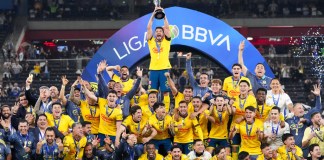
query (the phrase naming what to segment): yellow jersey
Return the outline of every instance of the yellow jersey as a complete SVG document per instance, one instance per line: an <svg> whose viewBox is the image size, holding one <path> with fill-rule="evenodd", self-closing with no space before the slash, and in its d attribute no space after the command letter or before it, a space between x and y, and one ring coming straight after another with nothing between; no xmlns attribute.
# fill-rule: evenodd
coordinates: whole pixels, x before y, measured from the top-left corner
<svg viewBox="0 0 324 160"><path fill-rule="evenodd" d="M170 115L166 115L163 121L159 121L156 116L156 113L149 118L149 124L157 131L157 135L154 137L152 138L155 140L163 140L169 138L170 138L169 131L169 127L172 121L172 117Z"/></svg>
<svg viewBox="0 0 324 160"><path fill-rule="evenodd" d="M252 89L252 86L249 79L247 77L241 76L242 77L238 80L240 81L233 81L233 76L232 76L225 78L223 85L223 90L227 92L227 96L231 98L235 98L240 95L240 89L239 84L241 80L245 80L249 82L250 86L250 89Z"/></svg>
<svg viewBox="0 0 324 160"><path fill-rule="evenodd" d="M270 112L273 106L270 106L265 103L263 104L265 105L257 105L257 107L256 118L262 120L260 121L264 122L268 119L269 115Z"/></svg>
<svg viewBox="0 0 324 160"><path fill-rule="evenodd" d="M200 126L197 120L198 119L190 119L190 116L188 116L184 118L180 116L179 119L179 121L174 121L175 131L174 142L181 143L188 143L193 142L194 134L197 134L199 138L199 139L203 140L203 134ZM181 127L179 128L178 126L180 125Z"/></svg>
<svg viewBox="0 0 324 160"><path fill-rule="evenodd" d="M47 117L48 126L51 127L55 127L62 133L67 133L72 126L74 122L71 117L67 115L63 115L63 113L60 118L58 120L54 120L54 118L53 114L47 113L47 112L45 113Z"/></svg>
<svg viewBox="0 0 324 160"><path fill-rule="evenodd" d="M35 65L34 68L34 73L36 74L40 74L41 70L41 66L37 65Z"/></svg>
<svg viewBox="0 0 324 160"><path fill-rule="evenodd" d="M76 158L77 157L78 159L82 159L84 151L84 148L87 142L87 141L86 137L82 137L79 141L75 141L71 134L67 136L65 136L63 141L64 149L63 153L64 155L64 160L75 160ZM77 156L76 155L77 153Z"/></svg>
<svg viewBox="0 0 324 160"><path fill-rule="evenodd" d="M147 119L143 119L139 122L138 123L133 121L133 120L132 116L128 116L122 123L123 126L129 130L129 132L136 135L138 140L138 143L142 143L142 132L145 127L148 123Z"/></svg>
<svg viewBox="0 0 324 160"><path fill-rule="evenodd" d="M112 79L116 82L121 82L123 86L123 88L122 92L126 94L127 93L131 90L134 84L134 80L130 78L126 81L122 81L120 77L114 74L113 73Z"/></svg>
<svg viewBox="0 0 324 160"><path fill-rule="evenodd" d="M285 145L282 146L277 149L277 154L281 156L280 157L284 160L296 160L296 159L292 152L287 152L287 149ZM295 145L296 151L296 155L299 157L303 157L303 152L301 148Z"/></svg>
<svg viewBox="0 0 324 160"><path fill-rule="evenodd" d="M139 96L135 95L135 97L134 95L130 102L131 107L132 106L136 104L142 107L143 106L149 105L148 104L148 94L143 94Z"/></svg>
<svg viewBox="0 0 324 160"><path fill-rule="evenodd" d="M197 119L201 129L203 133L203 139L207 139L208 137L208 120L206 116L205 117L205 113L206 115L210 115L210 114L209 110L205 110L204 112L198 115L196 119ZM199 135L195 132L194 137L194 139L199 139Z"/></svg>
<svg viewBox="0 0 324 160"><path fill-rule="evenodd" d="M169 59L170 48L171 44L171 40L167 40L166 37L161 40L163 41L159 42L156 42L154 37L153 37L149 40L148 41L148 45L150 53L151 58L150 63L149 70L161 70L170 69L171 67L171 65Z"/></svg>
<svg viewBox="0 0 324 160"><path fill-rule="evenodd" d="M314 144L318 144L320 148L321 152L321 155L324 155L324 141L323 143L324 135L324 126L321 126L319 130L318 129L314 129L313 126L312 126L305 128L304 135L302 141L303 142L307 141L311 134L314 132L317 134L310 140L309 145Z"/></svg>
<svg viewBox="0 0 324 160"><path fill-rule="evenodd" d="M153 115L154 115L155 112L154 111L153 107L151 107L148 105L142 107L141 105L142 115L142 119L147 119L147 120Z"/></svg>
<svg viewBox="0 0 324 160"><path fill-rule="evenodd" d="M228 139L228 132L227 127L229 120L229 114L227 110L224 111L220 113L217 111L216 107L217 106L213 107L213 111L211 115L209 116L211 116L215 119L215 123L211 123L211 129L209 134L209 138L218 139Z"/></svg>
<svg viewBox="0 0 324 160"><path fill-rule="evenodd" d="M216 155L212 157L211 160L218 160L218 157ZM232 160L232 157L230 156L226 156L226 160Z"/></svg>
<svg viewBox="0 0 324 160"><path fill-rule="evenodd" d="M187 155L183 154L181 156L181 160L189 160L189 157ZM173 159L171 154L169 154L163 159L166 160L173 160Z"/></svg>
<svg viewBox="0 0 324 160"><path fill-rule="evenodd" d="M91 134L98 134L99 125L100 119L100 109L98 105L94 106L88 106L90 105L86 102L88 101L81 100L80 103L81 116L82 115L84 121L85 121L91 122Z"/></svg>
<svg viewBox="0 0 324 160"><path fill-rule="evenodd" d="M179 102L183 100L184 100L184 95L182 94L184 93L178 92L176 96L174 97L175 101L175 108L176 110L179 106ZM191 101L188 105L188 112L189 114L194 112L194 108Z"/></svg>
<svg viewBox="0 0 324 160"><path fill-rule="evenodd" d="M143 154L139 157L139 159L137 160L149 160L147 156L148 156L147 153L147 152ZM163 156L157 153L156 152L155 160L162 160L165 158Z"/></svg>
<svg viewBox="0 0 324 160"><path fill-rule="evenodd" d="M100 119L99 128L98 132L102 134L113 136L116 136L116 132L117 128L116 123L118 121L122 121L123 119L122 111L119 106L115 108L112 108L108 107L108 100L106 99L100 98L98 99L98 103L100 110Z"/></svg>
<svg viewBox="0 0 324 160"><path fill-rule="evenodd" d="M264 160L265 159L264 154L262 154L258 156L256 160ZM279 154L278 153L276 158L272 158L271 160L283 160Z"/></svg>
<svg viewBox="0 0 324 160"><path fill-rule="evenodd" d="M233 126L237 119L245 115L245 108L249 106L254 106L252 107L256 108L257 104L255 97L251 95L249 95L244 99L238 98L240 97L235 98L235 100L233 104L233 107L237 108L236 109L233 120L232 121L232 125L230 126Z"/></svg>
<svg viewBox="0 0 324 160"><path fill-rule="evenodd" d="M245 151L247 152L251 155L258 155L262 154L261 149L260 150L261 143L258 138L257 133L256 133L259 128L259 131L264 131L263 122L257 119L256 118L253 124L249 125L245 122L247 121L240 122L242 123L236 125L237 131L237 133L239 133L241 138L241 142L240 153L241 151Z"/></svg>

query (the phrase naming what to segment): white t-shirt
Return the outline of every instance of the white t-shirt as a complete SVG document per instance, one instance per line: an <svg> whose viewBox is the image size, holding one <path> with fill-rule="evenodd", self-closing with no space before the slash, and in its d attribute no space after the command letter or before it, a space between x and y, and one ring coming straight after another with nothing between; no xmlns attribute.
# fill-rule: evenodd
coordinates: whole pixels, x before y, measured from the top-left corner
<svg viewBox="0 0 324 160"><path fill-rule="evenodd" d="M200 157L198 158L201 158L201 160L208 160L212 158L211 154L209 152L205 151L204 151L203 155ZM197 156L196 155L195 151L192 151L188 153L190 154L186 155L189 157L189 160L193 160L197 158L199 157L195 157Z"/></svg>
<svg viewBox="0 0 324 160"><path fill-rule="evenodd" d="M276 134L276 138L274 140L269 137L268 136L267 141L270 145L270 146L273 150L277 150L279 147L283 145L282 139L282 135L286 133L290 133L289 123L285 122L285 127L283 128L280 127L280 124L273 124L272 121L266 121L264 124L264 134L268 135L271 134Z"/></svg>
<svg viewBox="0 0 324 160"><path fill-rule="evenodd" d="M273 94L271 90L268 90L266 98L266 104L269 106L278 106L280 108L281 112L285 117L287 116L289 112L288 107L289 104L292 104L292 102L288 94L284 93L277 94Z"/></svg>

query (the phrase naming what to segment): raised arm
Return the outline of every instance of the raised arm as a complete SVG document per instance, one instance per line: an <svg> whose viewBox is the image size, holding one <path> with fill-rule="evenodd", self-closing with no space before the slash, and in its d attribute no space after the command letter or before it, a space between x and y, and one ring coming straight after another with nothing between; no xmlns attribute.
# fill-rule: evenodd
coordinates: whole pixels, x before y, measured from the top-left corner
<svg viewBox="0 0 324 160"><path fill-rule="evenodd" d="M112 71L115 70L120 71L120 66L118 65L114 66L108 66L107 65L106 70L110 78L113 79L114 72Z"/></svg>
<svg viewBox="0 0 324 160"><path fill-rule="evenodd" d="M121 134L126 131L126 127L124 125L120 125L120 126L116 133L115 143L115 147L119 148Z"/></svg>
<svg viewBox="0 0 324 160"><path fill-rule="evenodd" d="M82 85L82 86L84 90L86 95L91 99L95 100L97 103L98 99L95 95L96 94L91 93L87 88L83 82Z"/></svg>
<svg viewBox="0 0 324 160"><path fill-rule="evenodd" d="M198 86L198 84L195 80L192 69L191 62L191 57L192 53L190 51L188 54L187 52L186 59L186 68L189 78L190 83L193 88L199 87Z"/></svg>
<svg viewBox="0 0 324 160"><path fill-rule="evenodd" d="M69 82L65 75L61 77L62 81L62 86L60 91L59 98L62 102L63 105L65 106L67 104L67 100L65 96L65 87L68 83Z"/></svg>
<svg viewBox="0 0 324 160"><path fill-rule="evenodd" d="M306 115L305 117L308 119L311 119L311 117L310 117L312 113L316 112L320 112L321 110L321 99L320 94L321 86L320 84L317 84L313 85L313 90L310 91L316 96L316 102L315 107L310 110Z"/></svg>
<svg viewBox="0 0 324 160"><path fill-rule="evenodd" d="M141 78L143 74L143 69L142 69L139 67L137 67L137 69L136 73L138 77L134 85L130 91L126 94L127 98L130 99L135 95L137 90L139 87L141 80Z"/></svg>
<svg viewBox="0 0 324 160"><path fill-rule="evenodd" d="M81 102L80 103L80 99L75 98L74 95L75 86L79 83L79 82L78 78L72 85L70 90L70 94L69 99L71 101L75 104L79 106Z"/></svg>
<svg viewBox="0 0 324 160"><path fill-rule="evenodd" d="M167 17L165 14L164 21L164 26L163 27L165 36L168 38L171 38L171 34L169 26L169 23L167 19ZM163 11L165 10L162 8L158 8L161 9Z"/></svg>
<svg viewBox="0 0 324 160"><path fill-rule="evenodd" d="M98 85L98 97L105 98L108 96L109 90L107 86L107 84L103 77L101 73L102 73L102 71L106 69L108 66L106 62L106 60L101 61L98 65L97 69Z"/></svg>
<svg viewBox="0 0 324 160"><path fill-rule="evenodd" d="M167 79L168 84L171 90L173 96L176 96L178 92L178 91L173 81L170 76L170 73L168 72L166 72L165 75Z"/></svg>
<svg viewBox="0 0 324 160"><path fill-rule="evenodd" d="M246 76L247 70L247 68L244 64L243 57L243 53L245 46L245 42L244 40L240 42L238 56L238 62L242 67L242 71L244 76Z"/></svg>
<svg viewBox="0 0 324 160"><path fill-rule="evenodd" d="M153 23L154 16L156 12L155 12L157 8L158 7L156 7L153 12L149 20L147 27L147 32L146 39L147 41L151 39L153 35L152 25Z"/></svg>
<svg viewBox="0 0 324 160"><path fill-rule="evenodd" d="M26 89L25 94L26 98L28 101L30 105L34 106L36 104L37 100L37 98L32 95L30 91L30 87L32 83L33 79L33 75L31 73L28 78L26 80Z"/></svg>

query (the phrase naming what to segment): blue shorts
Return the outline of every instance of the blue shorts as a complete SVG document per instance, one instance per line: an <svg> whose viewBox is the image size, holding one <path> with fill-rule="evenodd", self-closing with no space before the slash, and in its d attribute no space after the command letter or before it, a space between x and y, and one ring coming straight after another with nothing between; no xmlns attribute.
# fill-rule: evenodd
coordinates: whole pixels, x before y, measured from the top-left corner
<svg viewBox="0 0 324 160"><path fill-rule="evenodd" d="M155 147L158 151L160 147L160 146L164 146L162 147L166 150L164 151L170 151L172 147L172 144L171 139L167 138L169 139L159 140L151 140L151 142L155 144Z"/></svg>
<svg viewBox="0 0 324 160"><path fill-rule="evenodd" d="M98 136L98 137L100 140L100 146L104 146L105 144L104 139L106 138L105 134L103 134L99 133ZM115 142L115 138L117 137L109 135L109 137L114 145Z"/></svg>
<svg viewBox="0 0 324 160"><path fill-rule="evenodd" d="M170 90L170 88L167 82L167 78L165 77L164 73L169 72L166 68L165 70L150 70L150 74L149 78L150 80L150 84L149 82L150 86L149 89L161 90L159 91L163 92L169 92Z"/></svg>
<svg viewBox="0 0 324 160"><path fill-rule="evenodd" d="M226 139L217 139L212 138L208 139L208 147L212 147L214 148L218 146L227 147L229 147L230 146L228 140Z"/></svg>
<svg viewBox="0 0 324 160"><path fill-rule="evenodd" d="M189 142L191 143L174 143L174 145L177 145L181 147L182 153L187 155L192 149L193 147L193 142Z"/></svg>
<svg viewBox="0 0 324 160"><path fill-rule="evenodd" d="M232 140L232 145L240 145L241 143L241 139L240 134L237 133L237 135L236 133Z"/></svg>

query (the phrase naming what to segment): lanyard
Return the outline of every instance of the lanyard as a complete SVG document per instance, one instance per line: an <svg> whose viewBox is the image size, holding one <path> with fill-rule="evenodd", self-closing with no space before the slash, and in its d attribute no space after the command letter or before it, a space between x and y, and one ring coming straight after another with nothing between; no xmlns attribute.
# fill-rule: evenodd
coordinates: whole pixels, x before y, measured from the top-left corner
<svg viewBox="0 0 324 160"><path fill-rule="evenodd" d="M110 113L108 112L109 108L107 104L106 107L106 114L109 118L110 116L113 112L115 108L114 107Z"/></svg>
<svg viewBox="0 0 324 160"><path fill-rule="evenodd" d="M239 96L239 105L242 111L244 108L244 107L247 97L245 98L243 104L241 102L241 98Z"/></svg>
<svg viewBox="0 0 324 160"><path fill-rule="evenodd" d="M264 86L262 87L268 89L267 83L265 79L265 76L264 76L261 78L260 79L255 76L256 80L257 81L259 85Z"/></svg>
<svg viewBox="0 0 324 160"><path fill-rule="evenodd" d="M156 44L156 47L158 51L158 60L160 57L161 45L156 41L155 40Z"/></svg>
<svg viewBox="0 0 324 160"><path fill-rule="evenodd" d="M312 132L314 132L317 138L322 142L324 141L316 132L316 131L320 131L320 128L314 130L314 129L313 125L311 128Z"/></svg>
<svg viewBox="0 0 324 160"><path fill-rule="evenodd" d="M263 103L262 108L260 112L260 116L262 119L264 109L264 105ZM260 110L260 109L259 108L259 110Z"/></svg>
<svg viewBox="0 0 324 160"><path fill-rule="evenodd" d="M134 160L134 154L135 156L134 151L131 150L130 147L128 149L130 157L130 160Z"/></svg>
<svg viewBox="0 0 324 160"><path fill-rule="evenodd" d="M237 80L235 86L234 83L234 76L232 76L232 85L235 90L240 81L241 77L241 75L238 80L238 82Z"/></svg>
<svg viewBox="0 0 324 160"><path fill-rule="evenodd" d="M138 123L137 129L137 133L140 134L140 120Z"/></svg>
<svg viewBox="0 0 324 160"><path fill-rule="evenodd" d="M76 150L75 158L76 156L77 158L80 151L80 148L78 144L79 144L79 141L77 145L75 138L74 140L73 138Z"/></svg>
<svg viewBox="0 0 324 160"><path fill-rule="evenodd" d="M151 108L148 104L148 107L150 110L152 114L154 114L154 110L152 106Z"/></svg>
<svg viewBox="0 0 324 160"><path fill-rule="evenodd" d="M291 158L288 150L286 150L288 160L291 160Z"/></svg>
<svg viewBox="0 0 324 160"><path fill-rule="evenodd" d="M55 147L53 143L53 146L48 146L46 143L46 157L49 158L50 158L51 154L52 156L52 160L54 160L54 156L55 152L54 154Z"/></svg>
<svg viewBox="0 0 324 160"><path fill-rule="evenodd" d="M48 102L47 104L43 102L42 104L42 108L44 112L48 112L48 106L52 104L52 102Z"/></svg>
<svg viewBox="0 0 324 160"><path fill-rule="evenodd" d="M164 117L162 121L162 122L162 126L160 122L161 122L157 117L156 117L157 118L160 130L163 131L164 129Z"/></svg>
<svg viewBox="0 0 324 160"><path fill-rule="evenodd" d="M220 112L216 109L220 123L222 123L222 112Z"/></svg>
<svg viewBox="0 0 324 160"><path fill-rule="evenodd" d="M39 137L40 140L38 141L44 140L44 137L45 133L43 134L40 130Z"/></svg>
<svg viewBox="0 0 324 160"><path fill-rule="evenodd" d="M97 109L95 105L94 107L94 111L91 106L90 107L88 103L89 110L90 108L90 113L93 118L96 116L96 111Z"/></svg>
<svg viewBox="0 0 324 160"><path fill-rule="evenodd" d="M274 96L274 94L272 94L272 96L273 102L275 106L278 106L280 98L280 95L282 94L279 94L277 101Z"/></svg>
<svg viewBox="0 0 324 160"><path fill-rule="evenodd" d="M248 124L246 122L246 132L248 136L249 137L250 137L252 130L254 122L251 124L251 126L249 130L248 128Z"/></svg>
<svg viewBox="0 0 324 160"><path fill-rule="evenodd" d="M54 120L54 124L57 129L59 128L61 117L60 117L58 121L58 122L57 124L55 118Z"/></svg>
<svg viewBox="0 0 324 160"><path fill-rule="evenodd" d="M299 127L299 119L297 117L297 123L296 120L296 115L295 117L294 115L293 120L296 126L296 131L295 135L297 136L298 135Z"/></svg>
<svg viewBox="0 0 324 160"><path fill-rule="evenodd" d="M272 123L272 133L278 135L279 125L279 123L276 129L275 128L273 124L273 121Z"/></svg>
<svg viewBox="0 0 324 160"><path fill-rule="evenodd" d="M21 134L20 132L19 134L20 136L23 141L23 145L25 147L27 147L27 143L29 138L29 135L27 134L25 139ZM25 140L23 140L23 139L24 139Z"/></svg>

